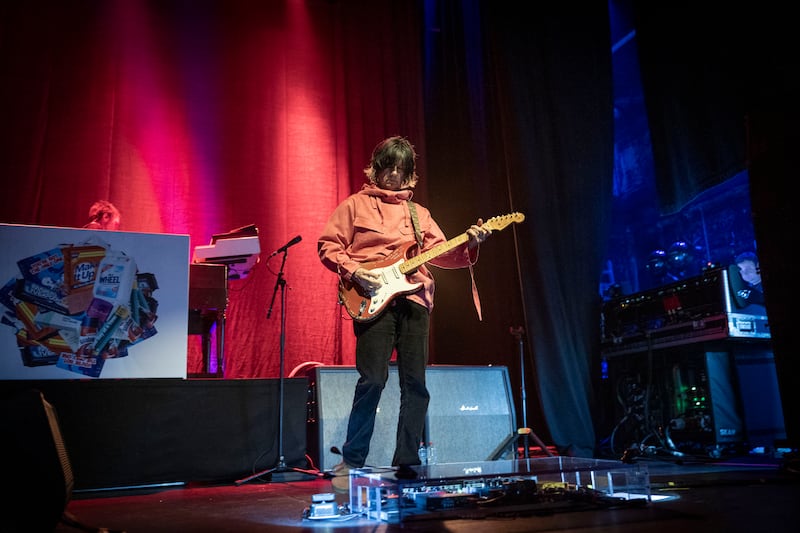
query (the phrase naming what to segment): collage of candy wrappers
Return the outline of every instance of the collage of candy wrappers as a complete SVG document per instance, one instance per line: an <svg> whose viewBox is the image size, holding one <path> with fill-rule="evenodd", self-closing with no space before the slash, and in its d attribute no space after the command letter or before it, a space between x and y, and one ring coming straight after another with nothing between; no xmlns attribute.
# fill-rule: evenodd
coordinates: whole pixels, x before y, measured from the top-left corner
<svg viewBox="0 0 800 533"><path fill-rule="evenodd" d="M159 288L154 274L138 272L135 259L99 240L77 244L62 244L16 261L21 275L13 277L5 283L0 294L1 324L15 329L22 365L29 367L51 365L88 377L100 377L106 359L128 357L130 348L156 335L157 301L152 294Z"/></svg>

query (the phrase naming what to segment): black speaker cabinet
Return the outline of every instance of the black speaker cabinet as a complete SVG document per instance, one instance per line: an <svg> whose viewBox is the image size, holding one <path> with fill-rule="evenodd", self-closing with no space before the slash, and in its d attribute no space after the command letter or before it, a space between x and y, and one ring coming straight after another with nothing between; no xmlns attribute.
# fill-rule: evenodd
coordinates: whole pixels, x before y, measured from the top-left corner
<svg viewBox="0 0 800 533"><path fill-rule="evenodd" d="M701 365L704 360L708 381L708 393L714 433L713 443L720 444L740 443L744 441L744 427L741 415L741 407L740 398L736 388L733 363L730 352L726 350L705 351L701 357Z"/></svg>
<svg viewBox="0 0 800 533"><path fill-rule="evenodd" d="M516 431L514 407L507 368L502 366L489 367L459 366L430 366L427 371L427 386L431 396L426 424L428 441L437 447L437 461L443 463L494 460L498 450ZM341 448L345 440L348 419L358 374L353 366L321 366L313 369L309 375L310 387L307 450L321 470L328 470L341 461L341 457L331 452L331 447ZM374 432L366 465L378 467L391 465L395 445L400 393L396 366L391 366L389 378L378 408Z"/></svg>
<svg viewBox="0 0 800 533"><path fill-rule="evenodd" d="M493 460L497 458L498 448L509 442L508 437L516 433L516 418L507 367L501 366L483 367L457 366L431 366L427 373L427 383L431 398L428 411L427 439L436 446L438 463L454 463Z"/></svg>
<svg viewBox="0 0 800 533"><path fill-rule="evenodd" d="M763 448L767 451L777 447L779 442L787 438L781 392L778 385L774 356L770 345L756 342L737 345L733 348L736 370L742 402L746 438L749 448Z"/></svg>
<svg viewBox="0 0 800 533"><path fill-rule="evenodd" d="M0 423L5 429L0 444L0 452L5 461L4 485L8 488L0 506L3 523L2 529L7 526L9 531L52 531L58 524L67 504L71 498L74 482L71 464L66 450L55 410L39 390L27 389L2 398L0 405Z"/></svg>
<svg viewBox="0 0 800 533"><path fill-rule="evenodd" d="M332 447L342 448L345 440L348 420L358 375L354 366L323 366L312 369L311 379L307 443L308 451L320 470L329 470L341 461L341 457L330 451ZM387 383L378 406L374 431L369 453L365 465L378 467L391 465L396 439L396 427L399 411L399 388L397 370L396 366L391 366Z"/></svg>

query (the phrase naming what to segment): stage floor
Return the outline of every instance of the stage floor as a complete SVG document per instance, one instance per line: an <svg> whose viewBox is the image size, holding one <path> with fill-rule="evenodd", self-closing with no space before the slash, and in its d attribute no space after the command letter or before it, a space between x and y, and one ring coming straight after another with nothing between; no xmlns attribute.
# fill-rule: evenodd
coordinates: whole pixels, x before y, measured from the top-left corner
<svg viewBox="0 0 800 533"><path fill-rule="evenodd" d="M272 474L272 479L257 477L243 483L204 485L187 484L108 491L74 492L66 510L87 528L103 528L107 531L144 532L197 532L308 531L317 530L389 532L396 531L434 531L495 533L560 531L565 532L592 531L637 532L739 532L768 531L772 533L795 531L800 519L800 479L795 458L776 458L757 455L704 462L669 461L647 457L637 458L636 462L646 465L649 472L652 501L644 504L606 508L583 507L546 512L516 508L513 512L500 512L495 515L476 514L465 509L463 515L441 519L431 512L430 517L393 524L356 515L318 520L304 519L304 511L310 508L313 494L333 492L329 480L290 471ZM64 533L82 530L62 523L54 531ZM346 495L337 495L337 505L348 503Z"/></svg>

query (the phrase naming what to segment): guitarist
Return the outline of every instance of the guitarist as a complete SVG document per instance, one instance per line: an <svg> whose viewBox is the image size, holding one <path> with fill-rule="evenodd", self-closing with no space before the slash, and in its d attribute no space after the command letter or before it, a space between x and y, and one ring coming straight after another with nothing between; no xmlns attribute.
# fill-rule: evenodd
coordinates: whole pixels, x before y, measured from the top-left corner
<svg viewBox="0 0 800 533"><path fill-rule="evenodd" d="M417 474L408 466L419 465L418 447L423 438L425 420L430 396L426 384L430 314L434 303L434 278L424 263L416 271L408 273L407 281L417 286L413 292L397 294L378 315L367 321L353 320L356 343L356 367L360 376L356 386L340 463L333 468L332 486L336 492L349 492L349 469L363 467L369 452L378 403L387 380L390 360L396 349L401 398L393 462L397 478L413 478ZM421 242L422 252L447 241L446 237L427 209L417 204L413 204L414 218L409 204L419 178L415 171L416 153L412 144L404 137L394 136L381 141L374 149L369 165L364 170L368 181L361 190L345 199L332 213L318 241L318 252L323 265L338 275L343 283L351 284L367 295L380 289L384 277L362 264L379 262L408 243ZM481 227L483 220L467 229L468 240L429 262L444 269L471 267L478 259L478 245L490 235L491 229ZM408 256L418 255L419 247L411 246Z"/></svg>

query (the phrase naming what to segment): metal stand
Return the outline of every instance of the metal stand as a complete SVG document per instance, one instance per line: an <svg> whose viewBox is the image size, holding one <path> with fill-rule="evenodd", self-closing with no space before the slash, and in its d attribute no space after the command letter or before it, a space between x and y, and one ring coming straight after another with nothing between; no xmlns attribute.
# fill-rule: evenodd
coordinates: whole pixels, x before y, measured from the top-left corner
<svg viewBox="0 0 800 533"><path fill-rule="evenodd" d="M326 477L323 473L317 470L310 470L286 466L283 444L284 414L284 387L285 383L284 374L285 359L286 301L285 287L286 283L283 274L287 253L288 246L283 249L283 257L280 270L278 274L269 309L267 313L267 320L271 315L278 287L281 291L281 318L280 341L280 367L279 390L279 404L278 463L275 467L263 470L243 479L234 482L237 486L261 476L284 472L295 472L318 477Z"/></svg>
<svg viewBox="0 0 800 533"><path fill-rule="evenodd" d="M516 328L510 327L510 333L518 340L521 382L520 388L521 392L522 414L522 427L517 429L517 435L523 437L524 451L523 455L525 459L529 458L529 454L528 437L532 438L537 445L549 456L553 456L553 454L535 433L528 427L527 418L527 403L525 373L525 363L523 337L524 331L521 326Z"/></svg>

